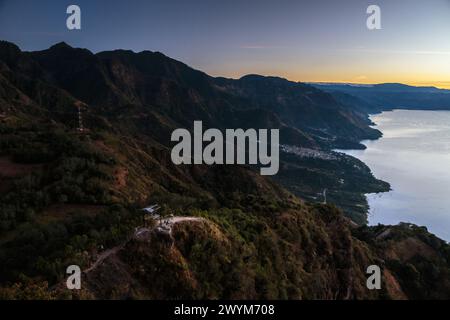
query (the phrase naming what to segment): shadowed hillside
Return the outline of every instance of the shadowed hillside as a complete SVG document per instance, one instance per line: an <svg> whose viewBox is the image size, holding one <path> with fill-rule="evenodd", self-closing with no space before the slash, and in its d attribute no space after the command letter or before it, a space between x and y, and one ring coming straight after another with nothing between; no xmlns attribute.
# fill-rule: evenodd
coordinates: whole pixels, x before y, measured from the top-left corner
<svg viewBox="0 0 450 320"><path fill-rule="evenodd" d="M80 298L263 298L324 299L421 297L418 290L434 291L439 298L448 297L449 284L438 279L448 279L448 246L422 229L407 228L407 240L403 242L404 226L393 227L400 236L379 239L380 228L357 227L348 217L360 224L365 223L366 205L363 193L387 190L388 185L376 179L361 161L330 151L336 147L359 145L359 140L379 137L379 132L370 128L366 115L334 99L332 95L307 85L276 78L248 76L238 80L214 78L158 53L148 52L115 51L96 54L61 43L41 52L22 52L12 43L0 42L0 271L1 298L71 298L61 287L67 265L78 264L85 270L86 285ZM261 176L255 168L247 166L175 166L170 159L170 133L177 128L191 128L194 120L203 120L205 127L230 128L279 128L283 147L280 173L272 179ZM164 214L203 217L201 224L191 221L175 225L169 238L150 226L145 237L137 237L135 230L143 226L141 207L159 203ZM365 288L365 269L372 263L380 264L391 286L376 292ZM402 252L418 242L423 249L407 257L399 254L387 255L386 248L395 253ZM329 191L328 202L336 204L320 205L323 188ZM80 112L86 131L78 130ZM429 268L435 267L432 279L428 277ZM414 278L413 288L407 283Z"/></svg>

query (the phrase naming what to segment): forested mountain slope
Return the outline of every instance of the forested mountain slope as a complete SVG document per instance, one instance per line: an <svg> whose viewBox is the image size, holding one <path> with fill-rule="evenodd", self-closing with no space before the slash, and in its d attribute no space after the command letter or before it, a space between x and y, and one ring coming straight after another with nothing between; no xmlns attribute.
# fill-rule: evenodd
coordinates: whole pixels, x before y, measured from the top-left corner
<svg viewBox="0 0 450 320"><path fill-rule="evenodd" d="M329 151L334 147L357 144L360 139L378 137L378 131L369 128L366 116L313 87L280 79L251 76L236 80L213 78L159 53L149 52L136 53L121 50L96 54L61 43L41 52L22 52L12 43L0 42L0 288L0 296L7 298L62 298L72 294L61 287L67 265L78 264L86 271L82 298L373 298L419 298L423 288L440 298L449 297L449 246L420 228L406 226L369 228L356 226L345 215L364 223L364 192L385 190L388 185L374 178L367 167L357 160ZM281 144L297 148L295 152L282 152L279 177L267 178L249 166L175 166L170 159L170 133L177 128L191 128L194 120L203 120L205 127L230 128L280 128ZM202 217L201 222L190 221L175 224L169 238L150 225L142 238L135 230L143 226L141 208L154 203L164 206L162 211L176 215ZM365 270L372 263L384 267L386 285L382 291L369 291L365 286ZM318 195L324 187L330 189L330 201L344 209L344 213L332 205L311 204L322 201ZM85 131L78 132L80 111ZM313 150L314 157L305 156L305 150Z"/></svg>

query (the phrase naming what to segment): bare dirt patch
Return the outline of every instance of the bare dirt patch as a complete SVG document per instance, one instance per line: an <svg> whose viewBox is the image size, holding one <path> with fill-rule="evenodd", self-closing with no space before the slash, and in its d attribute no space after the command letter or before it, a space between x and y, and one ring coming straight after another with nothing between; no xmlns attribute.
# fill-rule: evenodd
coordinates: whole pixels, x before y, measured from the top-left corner
<svg viewBox="0 0 450 320"><path fill-rule="evenodd" d="M94 216L98 214L104 210L106 206L97 205L75 204L56 204L58 205L53 205L44 210L39 216L39 222L43 223L47 223L51 222L64 220L68 218L72 215L78 214L82 214L84 216Z"/></svg>
<svg viewBox="0 0 450 320"><path fill-rule="evenodd" d="M392 245L390 249L386 251L388 257L392 259L396 259L404 262L408 261L412 258L417 255L429 259L434 259L438 258L436 251L428 245L420 240L413 237L409 237Z"/></svg>
<svg viewBox="0 0 450 320"><path fill-rule="evenodd" d="M0 156L0 177L13 178L23 176L37 170L41 169L43 165L41 164L21 164L13 162L11 158L7 156Z"/></svg>
<svg viewBox="0 0 450 320"><path fill-rule="evenodd" d="M407 297L403 291L400 285L396 279L388 269L385 269L383 273L386 289L391 297L395 300L407 300Z"/></svg>
<svg viewBox="0 0 450 320"><path fill-rule="evenodd" d="M120 167L115 171L115 175L116 187L121 188L122 188L126 187L127 181L128 171L126 168Z"/></svg>

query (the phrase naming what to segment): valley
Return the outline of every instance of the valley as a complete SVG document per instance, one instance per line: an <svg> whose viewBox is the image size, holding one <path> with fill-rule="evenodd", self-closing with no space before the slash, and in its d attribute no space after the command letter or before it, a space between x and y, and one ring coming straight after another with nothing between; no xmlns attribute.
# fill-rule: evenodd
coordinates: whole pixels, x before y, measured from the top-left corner
<svg viewBox="0 0 450 320"><path fill-rule="evenodd" d="M388 183L378 180L361 160L331 150L346 147L364 148L360 140L380 138L381 133L372 127L367 113L339 101L331 94L309 85L279 78L250 75L237 80L213 77L157 52L119 50L96 53L59 43L44 51L23 52L14 44L2 41L0 45L0 159L4 159L0 168L0 297L26 299L38 296L53 299L374 299L402 296L410 298L428 296L449 297L449 262L449 245L419 227L409 225L368 227L366 193L389 191ZM171 158L171 133L179 127L192 132L196 120L201 120L205 129L256 128L279 130L280 145L287 146L280 154L279 173L273 176L262 176L254 165L175 165ZM152 203L161 204L161 214L174 214L169 223L169 232L145 232L130 238L143 225L141 209ZM80 293L69 292L63 287L66 265L76 264L88 271L93 261L99 261L84 280L86 285ZM381 264L392 286L376 292L365 288L365 269L369 264ZM79 103L85 106L83 121L86 132L79 134ZM323 204L324 188L328 200ZM398 254L410 250L414 255Z"/></svg>

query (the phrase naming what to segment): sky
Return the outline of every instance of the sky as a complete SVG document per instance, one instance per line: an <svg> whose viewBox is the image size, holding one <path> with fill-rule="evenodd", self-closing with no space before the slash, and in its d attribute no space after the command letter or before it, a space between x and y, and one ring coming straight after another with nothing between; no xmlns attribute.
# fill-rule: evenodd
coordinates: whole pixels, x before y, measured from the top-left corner
<svg viewBox="0 0 450 320"><path fill-rule="evenodd" d="M94 52L122 48L138 52L144 50L158 51L214 76L238 78L246 74L257 74L279 76L295 81L312 82L341 82L364 83L398 82L415 85L432 85L443 88L450 88L450 0L252 0L71 0L0 0L0 39L14 42L23 50L31 51L45 49L58 42L64 41L73 46L87 48ZM71 3L81 7L81 30L68 30L66 26L66 9ZM366 27L367 7L373 3L381 8L381 30L370 30Z"/></svg>

